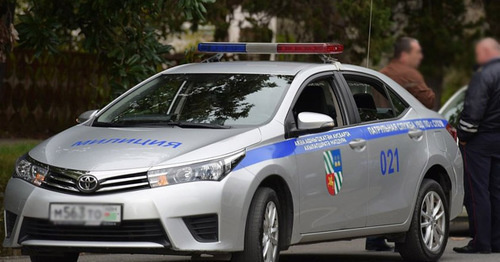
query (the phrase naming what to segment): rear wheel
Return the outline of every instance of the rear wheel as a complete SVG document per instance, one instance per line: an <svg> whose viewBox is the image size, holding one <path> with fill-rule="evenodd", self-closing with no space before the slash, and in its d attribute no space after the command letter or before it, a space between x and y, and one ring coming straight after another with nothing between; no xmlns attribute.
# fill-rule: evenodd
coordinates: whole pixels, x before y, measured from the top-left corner
<svg viewBox="0 0 500 262"><path fill-rule="evenodd" d="M65 254L51 255L46 256L40 255L34 255L30 256L31 262L76 262L78 261L79 253L63 253Z"/></svg>
<svg viewBox="0 0 500 262"><path fill-rule="evenodd" d="M433 262L439 260L443 253L447 245L449 229L449 213L448 204L443 189L436 181L432 180L424 179L419 194L414 212L410 229L407 233L405 243L396 243L397 249L403 258L407 261L418 261Z"/></svg>
<svg viewBox="0 0 500 262"><path fill-rule="evenodd" d="M281 213L279 200L275 191L269 188L259 188L255 194L250 209L247 220L245 235L245 244L244 251L236 253L232 255L232 262L279 262L279 250L280 216Z"/></svg>

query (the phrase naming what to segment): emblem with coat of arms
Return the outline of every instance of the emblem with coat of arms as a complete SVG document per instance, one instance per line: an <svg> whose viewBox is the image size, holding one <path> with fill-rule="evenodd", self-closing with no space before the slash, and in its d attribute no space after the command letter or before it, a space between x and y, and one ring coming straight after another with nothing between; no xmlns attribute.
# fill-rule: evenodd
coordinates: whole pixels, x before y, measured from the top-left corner
<svg viewBox="0 0 500 262"><path fill-rule="evenodd" d="M325 167L326 175L326 182L327 188L329 193L333 196L337 195L340 191L343 183L342 164L340 149L335 149L337 150L327 151L323 153Z"/></svg>

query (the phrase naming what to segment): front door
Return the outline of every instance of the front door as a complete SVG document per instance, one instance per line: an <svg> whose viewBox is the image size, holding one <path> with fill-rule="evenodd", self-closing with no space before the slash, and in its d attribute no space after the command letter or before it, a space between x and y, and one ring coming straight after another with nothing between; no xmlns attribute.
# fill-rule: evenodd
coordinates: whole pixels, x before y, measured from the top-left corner
<svg viewBox="0 0 500 262"><path fill-rule="evenodd" d="M301 112L312 112L330 115L335 120L336 128L327 132L304 135L297 138L295 142L296 146L296 158L300 183L300 225L301 233L310 233L364 227L366 222L366 205L369 200L368 193L368 181L366 177L368 154L363 134L360 128L350 128L345 126L337 97L333 88L333 77L312 80L305 85L293 108L294 116Z"/></svg>

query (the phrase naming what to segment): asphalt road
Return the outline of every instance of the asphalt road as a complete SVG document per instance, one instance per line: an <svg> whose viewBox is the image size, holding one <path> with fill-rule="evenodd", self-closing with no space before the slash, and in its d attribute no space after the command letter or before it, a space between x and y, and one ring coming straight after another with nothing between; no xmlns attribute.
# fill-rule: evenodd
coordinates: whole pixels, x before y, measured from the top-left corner
<svg viewBox="0 0 500 262"><path fill-rule="evenodd" d="M364 251L364 239L335 242L309 245L295 246L291 248L280 256L280 262L381 262L403 261L398 253L390 252L370 252ZM79 262L148 262L175 261L179 262L184 261L190 261L190 257L182 257L155 255L105 255L85 254L80 257ZM452 247L462 246L467 243L467 239L463 238L450 238L447 250L440 261L445 262L449 261L478 262L496 262L500 261L500 254L481 255L479 254L467 255L457 254L452 251ZM29 258L25 257L0 258L0 261L11 262L29 262Z"/></svg>

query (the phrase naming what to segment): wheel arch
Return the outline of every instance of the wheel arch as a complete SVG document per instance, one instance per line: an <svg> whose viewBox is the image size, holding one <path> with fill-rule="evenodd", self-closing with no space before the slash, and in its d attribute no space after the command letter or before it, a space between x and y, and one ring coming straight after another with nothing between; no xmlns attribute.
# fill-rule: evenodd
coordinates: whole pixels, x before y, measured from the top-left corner
<svg viewBox="0 0 500 262"><path fill-rule="evenodd" d="M280 176L276 174L268 175L264 180L263 179L257 188L265 187L273 189L277 194L280 202L281 212L281 216L284 220L284 226L280 231L280 239L284 239L286 241L281 241L280 246L280 250L287 250L291 243L292 232L293 230L294 211L293 200L290 188L287 182Z"/></svg>
<svg viewBox="0 0 500 262"><path fill-rule="evenodd" d="M451 179L447 171L442 165L438 164L435 164L429 168L426 172L423 178L424 179L430 179L436 181L442 188L446 196L449 208L451 207L452 191L452 184ZM419 184L421 185L423 181Z"/></svg>

